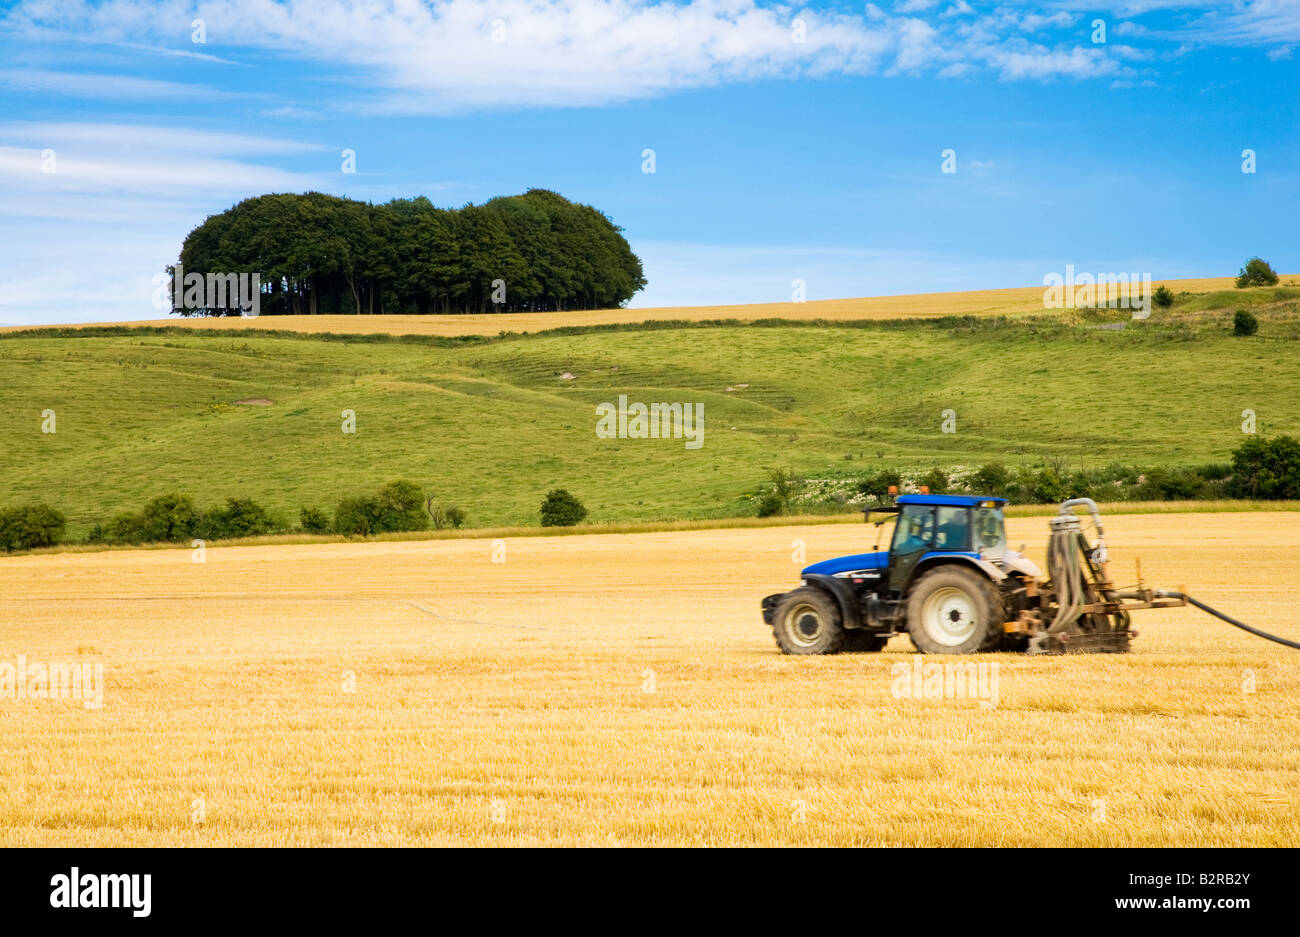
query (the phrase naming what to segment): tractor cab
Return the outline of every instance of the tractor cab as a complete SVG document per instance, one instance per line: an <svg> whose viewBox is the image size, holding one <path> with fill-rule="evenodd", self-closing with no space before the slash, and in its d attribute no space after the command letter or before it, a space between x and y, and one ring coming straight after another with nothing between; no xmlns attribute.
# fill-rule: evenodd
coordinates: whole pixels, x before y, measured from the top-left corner
<svg viewBox="0 0 1300 937"><path fill-rule="evenodd" d="M997 563L1007 555L1006 538L1002 509L1006 499L948 495L902 495L897 502L898 512L889 554L888 590L901 593L920 568L940 559L950 560L958 556L970 560Z"/></svg>
<svg viewBox="0 0 1300 937"><path fill-rule="evenodd" d="M874 580L885 593L902 593L920 569L940 561L960 560L977 564L1000 565L1008 556L1003 514L1004 498L920 494L899 496L895 505L869 508L866 513L868 522L874 522L881 530L874 552L834 558L810 565L801 572L805 579L811 576L831 576L855 581ZM896 521L886 550L879 549L885 534L884 525L892 520Z"/></svg>

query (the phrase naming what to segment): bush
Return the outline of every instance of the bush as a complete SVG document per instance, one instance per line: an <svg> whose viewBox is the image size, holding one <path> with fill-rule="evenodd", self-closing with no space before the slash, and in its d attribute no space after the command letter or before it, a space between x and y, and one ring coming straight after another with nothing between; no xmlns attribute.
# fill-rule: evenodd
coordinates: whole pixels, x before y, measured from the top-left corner
<svg viewBox="0 0 1300 937"><path fill-rule="evenodd" d="M206 512L198 528L199 535L205 539L230 539L276 533L279 527L266 509L252 499L228 499L224 507L213 508Z"/></svg>
<svg viewBox="0 0 1300 937"><path fill-rule="evenodd" d="M181 542L190 540L197 532L202 518L190 497L177 494L168 494L151 499L140 512L138 524L140 540L135 542Z"/></svg>
<svg viewBox="0 0 1300 937"><path fill-rule="evenodd" d="M1157 467L1148 471L1145 476L1145 483L1139 491L1139 495L1145 499L1156 500L1190 500L1201 494L1205 481L1198 473L1187 469L1179 469L1173 470L1162 467Z"/></svg>
<svg viewBox="0 0 1300 937"><path fill-rule="evenodd" d="M1032 476L1028 493L1035 503L1054 503L1062 501L1069 497L1069 489L1057 470L1051 467L1045 467Z"/></svg>
<svg viewBox="0 0 1300 937"><path fill-rule="evenodd" d="M974 494L984 494L998 496L1004 496L1009 491L1013 480L1012 474L1002 463L988 463L977 470L968 480L968 484Z"/></svg>
<svg viewBox="0 0 1300 937"><path fill-rule="evenodd" d="M304 532L316 534L328 533L331 529L331 522L327 513L318 508L305 507L300 510L300 527Z"/></svg>
<svg viewBox="0 0 1300 937"><path fill-rule="evenodd" d="M454 505L433 505L431 501L427 505L429 514L436 530L441 530L445 528L459 529L464 525L467 519L466 512Z"/></svg>
<svg viewBox="0 0 1300 937"><path fill-rule="evenodd" d="M756 509L758 517L766 517L791 513L792 504L803 488L803 482L789 469L777 467L766 469L769 481L767 485L758 495L756 501Z"/></svg>
<svg viewBox="0 0 1300 937"><path fill-rule="evenodd" d="M568 527L580 523L588 514L587 510L577 498L564 489L556 489L549 492L540 508L542 527L559 526Z"/></svg>
<svg viewBox="0 0 1300 937"><path fill-rule="evenodd" d="M145 543L145 537L141 524L140 516L129 512L116 514L104 524L97 524L92 527L87 538L89 542L116 545Z"/></svg>
<svg viewBox="0 0 1300 937"><path fill-rule="evenodd" d="M428 528L429 519L425 512L425 500L423 492L419 486L407 481L395 481L381 488L375 499L379 512L376 518L377 532L423 530Z"/></svg>
<svg viewBox="0 0 1300 937"><path fill-rule="evenodd" d="M858 484L858 491L867 496L881 500L885 499L891 486L897 488L901 487L902 479L898 472L890 470L884 470L878 473L863 478Z"/></svg>
<svg viewBox="0 0 1300 937"><path fill-rule="evenodd" d="M1255 334L1258 330L1258 318L1252 313L1243 309L1239 309L1234 313L1233 328L1234 335L1241 336L1250 336Z"/></svg>
<svg viewBox="0 0 1300 937"><path fill-rule="evenodd" d="M1275 286L1278 282L1278 276L1271 266L1261 258L1253 257L1246 262L1236 280L1236 288L1243 288L1255 286Z"/></svg>
<svg viewBox="0 0 1300 937"><path fill-rule="evenodd" d="M334 531L344 535L368 536L376 532L374 528L374 520L378 513L378 506L373 498L363 497L344 498L336 508L334 522Z"/></svg>
<svg viewBox="0 0 1300 937"><path fill-rule="evenodd" d="M66 519L63 514L45 504L32 504L0 509L0 548L7 552L53 546L62 541L66 525Z"/></svg>
<svg viewBox="0 0 1300 937"><path fill-rule="evenodd" d="M1174 293L1162 284L1154 290L1152 298L1155 305L1161 308L1168 308L1174 303Z"/></svg>
<svg viewBox="0 0 1300 937"><path fill-rule="evenodd" d="M428 529L429 519L425 512L425 502L422 490L414 484L406 481L395 481L382 488L376 495L346 498L339 503L335 513L334 530L340 534L367 536L387 532L421 530Z"/></svg>
<svg viewBox="0 0 1300 937"><path fill-rule="evenodd" d="M1251 437L1232 453L1233 476L1227 489L1236 496L1273 500L1288 499L1300 499L1300 442L1289 436L1280 436L1275 438Z"/></svg>
<svg viewBox="0 0 1300 937"><path fill-rule="evenodd" d="M949 490L949 475L937 466L927 472L919 481L919 485L926 488L933 494L943 494Z"/></svg>

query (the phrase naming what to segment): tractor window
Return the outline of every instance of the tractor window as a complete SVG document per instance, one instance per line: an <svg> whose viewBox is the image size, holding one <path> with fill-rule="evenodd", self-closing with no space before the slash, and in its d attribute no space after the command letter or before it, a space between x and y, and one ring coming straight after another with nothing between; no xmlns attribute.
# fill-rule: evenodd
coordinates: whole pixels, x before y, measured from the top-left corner
<svg viewBox="0 0 1300 937"><path fill-rule="evenodd" d="M936 535L933 543L936 549L951 551L966 551L970 549L969 509L965 507L938 507L935 512L936 516Z"/></svg>
<svg viewBox="0 0 1300 937"><path fill-rule="evenodd" d="M1007 547L1002 510L997 507L979 507L974 510L974 549L993 559L999 559L1005 556Z"/></svg>
<svg viewBox="0 0 1300 937"><path fill-rule="evenodd" d="M905 505L898 519L891 551L897 554L906 554L929 548L934 536L934 521L933 508L927 505Z"/></svg>

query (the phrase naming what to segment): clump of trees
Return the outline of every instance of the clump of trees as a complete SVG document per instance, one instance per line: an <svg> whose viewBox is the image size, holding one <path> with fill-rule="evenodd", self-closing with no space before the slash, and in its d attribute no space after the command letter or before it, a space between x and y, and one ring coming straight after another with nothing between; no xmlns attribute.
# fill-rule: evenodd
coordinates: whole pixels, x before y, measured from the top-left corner
<svg viewBox="0 0 1300 937"><path fill-rule="evenodd" d="M55 546L63 539L66 523L65 515L45 504L31 504L0 509L0 548L7 552Z"/></svg>
<svg viewBox="0 0 1300 937"><path fill-rule="evenodd" d="M281 532L286 528L260 504L250 498L230 498L222 505L200 511L188 495L167 494L152 499L138 512L124 512L113 516L107 522L93 525L87 537L87 542L117 545L174 542L188 542L193 539L216 540L249 537Z"/></svg>
<svg viewBox="0 0 1300 937"><path fill-rule="evenodd" d="M334 529L338 534L367 536L387 532L424 530L429 527L429 518L426 513L424 493L419 486L407 481L395 481L381 488L375 495L347 498L340 502L335 512Z"/></svg>
<svg viewBox="0 0 1300 937"><path fill-rule="evenodd" d="M179 258L186 282L193 275L259 273L261 288L259 307L262 314L397 313L465 313L605 308L621 306L646 284L641 263L611 219L591 206L576 204L549 190L536 189L456 209L438 209L426 198L398 199L379 205L317 193L267 195L251 198L208 218L185 238ZM172 309L179 315L239 315L239 305L230 297L224 306ZM167 268L174 281L177 268Z"/></svg>
<svg viewBox="0 0 1300 937"><path fill-rule="evenodd" d="M1233 452L1232 461L1233 474L1229 491L1236 497L1289 500L1300 499L1300 442L1291 436L1282 435L1274 438L1251 437Z"/></svg>
<svg viewBox="0 0 1300 937"><path fill-rule="evenodd" d="M1258 257L1252 257L1244 265L1236 279L1235 284L1237 288L1243 288L1259 286L1273 286L1277 285L1279 278L1269 263Z"/></svg>

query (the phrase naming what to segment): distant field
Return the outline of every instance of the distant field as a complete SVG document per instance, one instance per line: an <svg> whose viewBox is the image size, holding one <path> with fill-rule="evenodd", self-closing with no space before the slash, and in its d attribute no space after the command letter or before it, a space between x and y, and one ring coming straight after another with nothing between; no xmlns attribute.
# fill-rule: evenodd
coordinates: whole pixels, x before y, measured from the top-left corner
<svg viewBox="0 0 1300 937"><path fill-rule="evenodd" d="M87 709L80 700L6 700L0 711L0 841L5 846L221 845L962 845L1297 846L1300 837L1300 654L1242 633L1191 608L1141 613L1133 654L1045 658L995 654L972 659L999 666L996 706L975 700L896 697L894 665L913 666L910 642L900 635L882 653L796 659L779 655L757 612L760 597L795 583L795 541L803 541L808 561L859 550L871 542L862 526L828 525L625 535L507 538L496 563L491 540L210 548L202 565L186 549L0 558L0 660L103 665L102 709ZM1300 638L1294 611L1300 531L1294 514L1107 515L1114 573L1130 583L1138 556L1148 583L1177 587L1271 632ZM1044 518L1011 519L1008 534L1041 561L1047 534Z"/></svg>
<svg viewBox="0 0 1300 937"><path fill-rule="evenodd" d="M466 335L495 335L501 332L533 332L569 326L622 324L659 320L697 321L719 319L756 320L765 318L847 320L926 318L949 316L1017 316L1043 313L1043 286L1023 288L760 304L618 309L517 314L399 316L389 315L273 316L254 318L189 318L171 317L116 324L133 325L170 325L210 329L253 328L348 334L382 333L447 336ZM1200 293L1233 288L1233 277L1155 281L1152 289L1164 283L1172 290ZM1282 283L1295 278L1283 276Z"/></svg>
<svg viewBox="0 0 1300 937"><path fill-rule="evenodd" d="M586 503L596 524L745 516L768 467L785 466L812 478L854 477L883 468L973 467L995 459L1013 466L1059 456L1076 466L1222 463L1241 440L1242 410L1255 410L1260 432L1300 432L1294 394L1300 382L1295 291L1267 290L1197 297L1140 327L1115 330L1037 320L952 328L923 323L830 326L707 326L474 340L466 344L234 335L212 332L28 333L0 338L0 505L46 500L69 515L71 536L163 492L188 493L205 507L236 495L256 498L294 524L304 505L332 510L339 500L402 477L418 482L439 500L459 504L475 527L537 525L540 500L553 487L567 487ZM705 406L704 447L689 451L681 439L597 439L595 407L624 393L633 401L694 402ZM1253 306L1264 322L1259 336L1244 340L1229 335L1223 302ZM357 433L342 433L342 411L355 410ZM45 410L56 412L57 433L40 432ZM957 432L941 432L942 412L955 411Z"/></svg>

